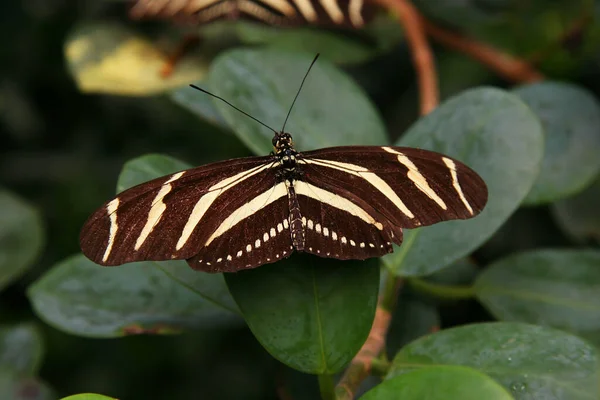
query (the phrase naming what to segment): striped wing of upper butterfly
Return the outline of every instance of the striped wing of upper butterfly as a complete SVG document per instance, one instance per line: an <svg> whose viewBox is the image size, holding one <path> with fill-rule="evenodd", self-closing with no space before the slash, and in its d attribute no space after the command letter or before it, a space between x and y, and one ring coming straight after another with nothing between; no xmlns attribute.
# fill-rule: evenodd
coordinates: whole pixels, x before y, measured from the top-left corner
<svg viewBox="0 0 600 400"><path fill-rule="evenodd" d="M277 163L271 156L243 158L216 163L180 172L144 183L124 191L96 211L85 224L80 234L80 246L84 254L93 261L102 265L117 265L129 262L150 260L188 259L211 251L215 262L228 266L218 268L222 270L246 268L258 265L269 256L262 254L274 244L278 244L280 258L290 252L290 235L282 231L289 229L287 224L281 225L287 216L287 192L284 183L278 182L274 170ZM210 258L197 258L189 264L196 269L211 270L215 268ZM262 218L271 225L264 229ZM258 244L259 231L264 243Z"/></svg>
<svg viewBox="0 0 600 400"><path fill-rule="evenodd" d="M401 244L402 238L402 228L414 228L448 220L471 218L478 214L487 202L487 187L479 175L459 161L435 152L411 148L393 147L350 146L323 149L304 153L298 158L298 168L302 170L301 180L294 184L302 212L305 229L305 251L325 257L345 259L363 259L382 255L392 251L391 243Z"/></svg>
<svg viewBox="0 0 600 400"><path fill-rule="evenodd" d="M162 17L196 23L204 23L216 20L245 18L255 20L272 25L284 25L315 24L356 28L361 28L374 14L374 8L372 4L365 4L365 0L137 0L131 9L130 13L132 17L137 18Z"/></svg>

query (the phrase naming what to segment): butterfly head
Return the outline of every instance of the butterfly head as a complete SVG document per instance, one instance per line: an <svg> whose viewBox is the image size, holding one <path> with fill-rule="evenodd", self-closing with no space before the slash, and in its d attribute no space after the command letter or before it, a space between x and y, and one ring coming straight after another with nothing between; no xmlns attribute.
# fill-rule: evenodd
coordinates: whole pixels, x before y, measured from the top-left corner
<svg viewBox="0 0 600 400"><path fill-rule="evenodd" d="M289 170L293 170L296 165L296 157L295 159L297 153L294 148L292 138L290 134L285 132L278 132L273 138L272 142L274 147L275 155L279 157L280 162L285 169Z"/></svg>
<svg viewBox="0 0 600 400"><path fill-rule="evenodd" d="M294 150L292 138L290 134L285 132L279 132L275 134L272 140L272 143L274 147L275 154L279 154L278 155L287 150Z"/></svg>

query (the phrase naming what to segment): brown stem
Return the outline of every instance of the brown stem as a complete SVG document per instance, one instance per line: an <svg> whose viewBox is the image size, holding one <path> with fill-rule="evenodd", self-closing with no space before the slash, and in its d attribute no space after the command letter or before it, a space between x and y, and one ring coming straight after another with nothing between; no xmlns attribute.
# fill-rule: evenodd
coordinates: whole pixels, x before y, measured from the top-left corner
<svg viewBox="0 0 600 400"><path fill-rule="evenodd" d="M362 381L370 375L371 369L371 360L376 357L383 351L385 344L385 337L390 325L391 317L391 313L381 306L378 306L372 328L366 341L358 353L354 358L337 385L335 393L338 400L351 400Z"/></svg>
<svg viewBox="0 0 600 400"><path fill-rule="evenodd" d="M412 58L418 80L420 99L420 109L421 115L425 115L432 111L438 105L439 99L439 92L436 72L435 67L434 58L426 36L420 15L414 6L407 0L375 0L380 4L397 15L400 20L405 31L406 37L411 50Z"/></svg>
<svg viewBox="0 0 600 400"><path fill-rule="evenodd" d="M200 43L200 36L196 34L191 34L184 37L181 42L172 54L168 57L166 61L163 65L160 72L160 76L164 79L169 78L173 73L176 66L191 49L193 47Z"/></svg>
<svg viewBox="0 0 600 400"><path fill-rule="evenodd" d="M440 27L422 18L423 25L427 34L437 41L447 46L455 49L468 55L484 64L504 78L513 82L524 83L529 83L543 80L544 76L534 68L531 64L517 58L492 47L486 44Z"/></svg>

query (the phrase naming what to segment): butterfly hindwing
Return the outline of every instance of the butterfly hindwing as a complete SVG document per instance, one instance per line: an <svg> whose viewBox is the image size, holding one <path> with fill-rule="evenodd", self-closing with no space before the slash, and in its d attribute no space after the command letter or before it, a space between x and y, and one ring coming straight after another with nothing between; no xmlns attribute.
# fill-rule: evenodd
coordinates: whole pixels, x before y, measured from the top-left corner
<svg viewBox="0 0 600 400"><path fill-rule="evenodd" d="M296 182L299 190L298 202L302 211L304 232L304 251L318 256L345 260L350 259L364 259L380 256L392 252L392 241L400 245L402 238L402 231L380 222L384 220L382 216L361 202L348 202L340 199L345 199L342 194L335 194L321 190L314 190L308 189L309 193L302 189L303 182ZM335 199L332 195L341 197Z"/></svg>
<svg viewBox="0 0 600 400"><path fill-rule="evenodd" d="M287 257L294 251L291 240L289 218L288 197L284 182L280 182L272 188L265 191L261 197L256 197L234 211L221 224L197 255L188 260L188 264L194 269L210 272L230 272L252 268L265 264L272 263Z"/></svg>

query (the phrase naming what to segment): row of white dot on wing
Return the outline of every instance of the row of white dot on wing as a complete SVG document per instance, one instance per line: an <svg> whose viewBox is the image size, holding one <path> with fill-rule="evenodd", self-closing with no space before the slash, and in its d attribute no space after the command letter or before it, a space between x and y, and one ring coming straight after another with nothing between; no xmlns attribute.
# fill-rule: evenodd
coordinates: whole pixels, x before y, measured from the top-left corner
<svg viewBox="0 0 600 400"><path fill-rule="evenodd" d="M315 223L310 219L305 218L307 217L302 217L302 222L308 229L313 230L317 233L321 234L326 237L331 237L333 241L338 241L338 234L326 227L324 227L319 223ZM344 235L340 239L341 244L348 244L348 243L352 246L357 246L361 248L366 248L367 244L371 249L377 247L372 243L361 242L358 244L352 239L348 240ZM379 246L382 248L385 246L381 245ZM312 248L309 248L309 251L312 251ZM319 253L321 252L318 250L316 251Z"/></svg>
<svg viewBox="0 0 600 400"><path fill-rule="evenodd" d="M263 233L262 238L262 242L260 238L255 240L254 246L250 243L246 245L245 249L243 249L238 251L235 256L239 259L243 254L245 250L248 254L253 250L253 246L256 250L261 247L261 245L285 230L289 229L289 223L287 219L285 219L275 227L270 228L268 232ZM230 261L234 260L232 255L227 255L226 260ZM220 263L225 259L221 258L216 259L216 263ZM280 254L276 254L274 258L280 258ZM287 251L283 251L282 254L284 257L287 253ZM268 257L265 261L269 262L272 260ZM206 265L211 265L211 262L206 262ZM293 247L290 247L290 250L293 250ZM204 260L200 260L198 262L200 263Z"/></svg>

